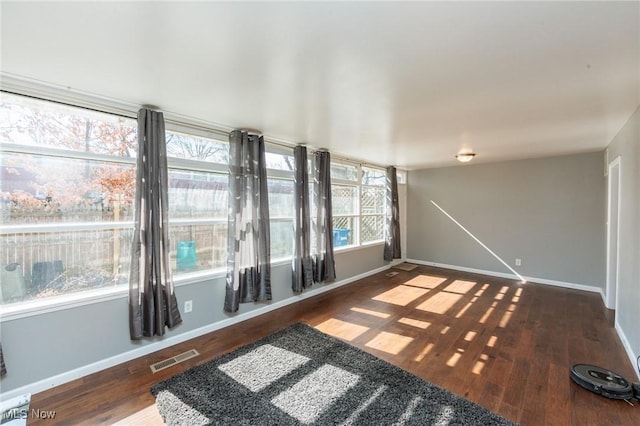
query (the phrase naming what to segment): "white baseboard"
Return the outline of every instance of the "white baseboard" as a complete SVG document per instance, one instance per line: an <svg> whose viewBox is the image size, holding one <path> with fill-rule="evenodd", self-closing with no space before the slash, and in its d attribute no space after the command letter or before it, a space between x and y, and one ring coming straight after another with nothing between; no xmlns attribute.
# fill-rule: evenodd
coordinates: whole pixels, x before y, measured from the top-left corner
<svg viewBox="0 0 640 426"><path fill-rule="evenodd" d="M640 354L634 353L628 340L624 332L616 319L614 325L617 333L630 360L634 371L637 377L633 381L640 380L640 371L637 363L637 359Z"/></svg>
<svg viewBox="0 0 640 426"><path fill-rule="evenodd" d="M510 279L519 280L519 277L513 274L471 268L426 261L413 259L407 259L407 262L423 265L443 268L472 273ZM604 301L604 294L602 288L586 285L533 277L524 277L526 281L541 284L556 286L566 288L599 293Z"/></svg>
<svg viewBox="0 0 640 426"><path fill-rule="evenodd" d="M1 393L1 399L4 400L28 393L34 394L103 370L115 366L169 347L206 334L241 322L280 308L329 291L333 290L369 276L389 269L392 265L388 265L333 283L325 284L288 298L211 324L171 337L166 338L159 342L154 343L101 360L52 377Z"/></svg>

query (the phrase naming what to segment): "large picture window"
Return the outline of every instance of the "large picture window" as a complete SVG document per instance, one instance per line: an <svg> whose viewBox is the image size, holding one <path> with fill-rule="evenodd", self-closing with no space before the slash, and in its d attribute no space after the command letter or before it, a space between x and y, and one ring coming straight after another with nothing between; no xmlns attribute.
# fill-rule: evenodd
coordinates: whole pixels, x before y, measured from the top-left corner
<svg viewBox="0 0 640 426"><path fill-rule="evenodd" d="M120 287L125 290L129 272L137 147L137 124L135 119L2 92L0 100L0 271L0 304L7 304L109 287ZM222 270L226 267L228 196L228 143L224 134L215 134L199 127L179 126L171 122L166 131L169 174L168 185L171 267L177 280ZM336 248L384 240L384 169L337 161L331 164L334 243ZM269 198L272 261L288 259L293 255L293 158L291 148L268 143L266 155Z"/></svg>
<svg viewBox="0 0 640 426"><path fill-rule="evenodd" d="M2 150L0 196L2 227L0 231L0 269L2 276L0 300L4 304L126 284L129 271L131 241L133 226L132 211L135 192L135 158L137 150L137 122L131 119L3 93L0 111L3 125L0 134ZM227 172L228 145L225 141L168 130L166 135L169 170L170 254L174 276L225 267L226 259L228 177Z"/></svg>
<svg viewBox="0 0 640 426"><path fill-rule="evenodd" d="M226 263L228 180L226 167L229 151L228 142L207 137L191 135L170 128L166 133L169 174L168 184L170 255L172 269L176 277L188 273L205 271L224 267Z"/></svg>
<svg viewBox="0 0 640 426"><path fill-rule="evenodd" d="M135 193L135 170L137 147L137 123L134 119L3 93L0 104L1 179L0 184L0 269L2 276L0 287L0 303L6 304L95 289L126 284L129 272L130 248L133 229L133 200ZM217 270L222 271L226 265L228 197L228 144L224 135L215 136L199 129L172 125L167 126L169 225L171 264L175 278ZM267 155L269 201L271 213L271 255L274 260L291 257L293 249L293 159L290 149L269 145Z"/></svg>
<svg viewBox="0 0 640 426"><path fill-rule="evenodd" d="M0 143L2 147L0 193L0 270L2 277L0 288L1 303L8 303L127 283L132 227L132 206L135 190L136 120L3 94L0 104Z"/></svg>

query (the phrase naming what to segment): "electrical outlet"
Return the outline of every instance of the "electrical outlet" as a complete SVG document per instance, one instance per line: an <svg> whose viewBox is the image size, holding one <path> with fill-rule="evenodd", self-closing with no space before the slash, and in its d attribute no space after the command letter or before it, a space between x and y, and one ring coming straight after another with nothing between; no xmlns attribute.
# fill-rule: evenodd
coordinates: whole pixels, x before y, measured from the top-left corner
<svg viewBox="0 0 640 426"><path fill-rule="evenodd" d="M521 259L517 258L516 260L515 258L515 265L517 266L521 266L522 262L521 263Z"/></svg>
<svg viewBox="0 0 640 426"><path fill-rule="evenodd" d="M184 312L187 313L192 312L193 308L193 303L190 299L189 301L185 301L184 306Z"/></svg>

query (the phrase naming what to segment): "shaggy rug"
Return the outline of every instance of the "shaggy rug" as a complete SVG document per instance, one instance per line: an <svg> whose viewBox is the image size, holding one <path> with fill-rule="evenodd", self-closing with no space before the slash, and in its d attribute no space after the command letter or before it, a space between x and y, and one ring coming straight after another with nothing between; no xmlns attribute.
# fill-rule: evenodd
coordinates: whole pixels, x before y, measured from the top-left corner
<svg viewBox="0 0 640 426"><path fill-rule="evenodd" d="M158 410L168 425L329 425L509 425L513 424L498 415L419 378L372 355L301 323L300 322L212 361L188 370L152 387Z"/></svg>

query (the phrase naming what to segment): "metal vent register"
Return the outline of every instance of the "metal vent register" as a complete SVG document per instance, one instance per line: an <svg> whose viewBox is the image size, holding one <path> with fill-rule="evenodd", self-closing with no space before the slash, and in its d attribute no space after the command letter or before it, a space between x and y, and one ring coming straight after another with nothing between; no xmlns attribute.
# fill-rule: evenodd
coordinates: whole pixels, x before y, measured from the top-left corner
<svg viewBox="0 0 640 426"><path fill-rule="evenodd" d="M192 349L188 351L170 358L166 359L150 365L150 367L153 373L160 371L182 362L200 355L199 354L196 349Z"/></svg>

